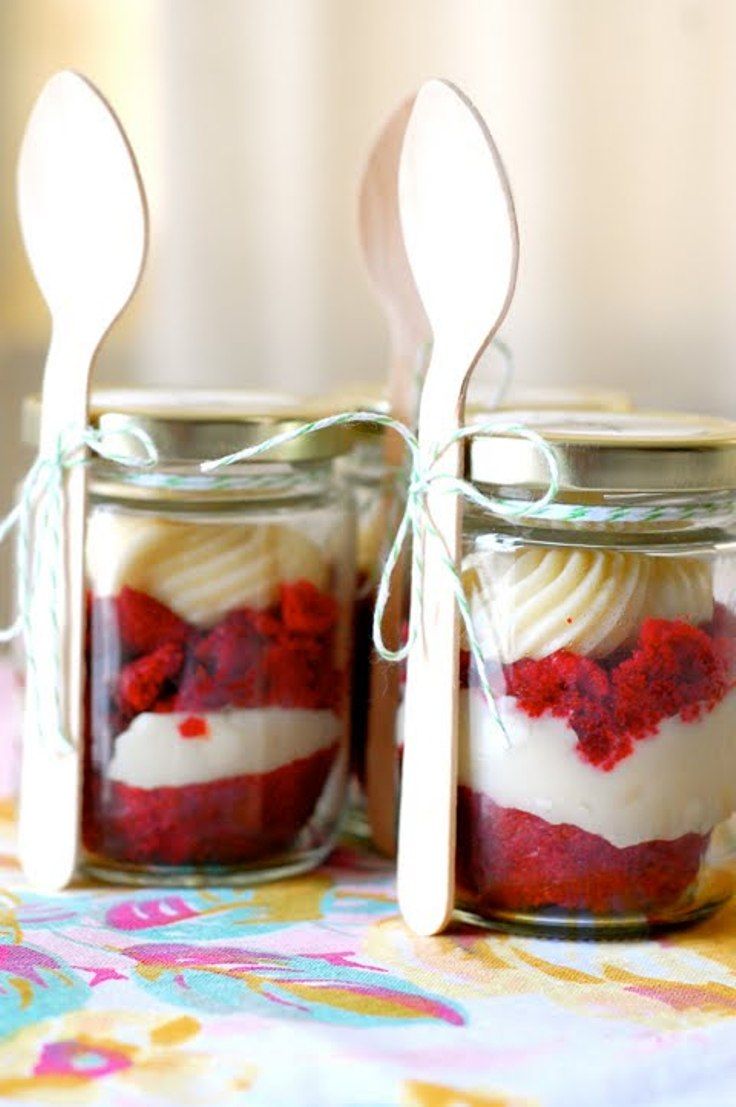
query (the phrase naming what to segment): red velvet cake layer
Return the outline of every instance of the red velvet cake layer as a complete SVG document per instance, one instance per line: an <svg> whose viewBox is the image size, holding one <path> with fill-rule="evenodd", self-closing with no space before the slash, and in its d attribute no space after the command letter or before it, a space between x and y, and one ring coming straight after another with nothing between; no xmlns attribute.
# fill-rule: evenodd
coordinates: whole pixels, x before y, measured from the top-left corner
<svg viewBox="0 0 736 1107"><path fill-rule="evenodd" d="M90 851L120 862L135 864L185 865L230 864L249 862L287 849L312 815L338 752L335 745L264 774L250 774L186 786L143 789L93 776L90 782L84 827L84 845Z"/></svg>
<svg viewBox="0 0 736 1107"><path fill-rule="evenodd" d="M605 839L568 824L550 824L536 815L496 805L490 798L462 785L458 791L458 882L480 915L499 909L523 912L551 908L596 915L647 914L673 906L682 898L696 878L710 836L690 833L672 841L651 841L620 849Z"/></svg>

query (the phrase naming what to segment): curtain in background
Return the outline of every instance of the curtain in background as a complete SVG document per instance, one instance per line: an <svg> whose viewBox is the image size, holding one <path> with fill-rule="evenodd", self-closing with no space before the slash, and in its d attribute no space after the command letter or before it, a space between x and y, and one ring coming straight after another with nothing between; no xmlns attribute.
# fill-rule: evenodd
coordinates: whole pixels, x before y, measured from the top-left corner
<svg viewBox="0 0 736 1107"><path fill-rule="evenodd" d="M16 448L17 395L38 383L47 323L20 247L13 206L14 162L25 116L46 75L60 66L76 66L96 80L118 108L139 155L152 206L153 236L149 270L134 309L112 336L100 359L98 379L315 388L327 381L381 376L385 349L381 322L362 271L355 233L355 188L369 143L392 106L429 75L445 75L463 86L485 114L503 153L514 186L522 233L522 263L518 293L504 332L516 354L519 378L529 383L607 383L632 390L642 403L736 413L734 311L736 284L736 3L726 0L7 0L0 4L0 347L4 364L0 494L5 504L18 463Z"/></svg>

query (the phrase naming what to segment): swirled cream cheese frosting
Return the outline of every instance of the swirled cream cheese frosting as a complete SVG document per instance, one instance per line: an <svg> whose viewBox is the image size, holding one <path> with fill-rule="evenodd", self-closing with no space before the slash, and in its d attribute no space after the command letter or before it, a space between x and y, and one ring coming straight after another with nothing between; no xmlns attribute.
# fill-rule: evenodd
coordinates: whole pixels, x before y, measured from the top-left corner
<svg viewBox="0 0 736 1107"><path fill-rule="evenodd" d="M305 578L322 591L328 586L329 566L318 546L306 535L290 526L270 524L188 522L129 514L116 511L93 511L88 527L86 558L91 587L97 596L114 595L125 585L153 596L191 623L205 627L213 624L232 609L242 606L264 608L276 601L279 583Z"/></svg>
<svg viewBox="0 0 736 1107"><path fill-rule="evenodd" d="M648 558L650 565L650 576L644 608L646 617L671 620L681 619L696 625L709 622L713 616L714 606L712 568L710 562L694 558L659 558Z"/></svg>
<svg viewBox="0 0 736 1107"><path fill-rule="evenodd" d="M694 624L706 623L714 614L711 564L696 558L670 558L616 551L536 547L512 551L477 551L464 560L463 581L469 599L475 628L485 653L507 664L523 658L539 659L563 648L588 657L603 657L634 640L643 621L649 617L684 620Z"/></svg>

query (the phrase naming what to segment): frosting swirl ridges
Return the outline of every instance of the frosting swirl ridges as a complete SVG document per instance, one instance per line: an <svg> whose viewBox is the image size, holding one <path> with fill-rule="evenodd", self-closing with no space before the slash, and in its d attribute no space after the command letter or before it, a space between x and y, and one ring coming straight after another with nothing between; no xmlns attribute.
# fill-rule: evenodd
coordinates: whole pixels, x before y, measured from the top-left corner
<svg viewBox="0 0 736 1107"><path fill-rule="evenodd" d="M509 664L524 657L538 659L563 648L588 657L603 657L634 641L645 618L681 619L694 623L705 623L712 617L713 601L710 563L693 558L658 558L650 555L617 551L570 548L531 547L513 551L478 551L465 560L463 578L470 600L475 628L485 653Z"/></svg>
<svg viewBox="0 0 736 1107"><path fill-rule="evenodd" d="M101 511L91 514L87 542L87 567L95 595L114 595L126 586L149 594L195 625L211 626L229 611L239 607L265 608L277 600L279 583L306 578L322 591L327 587L329 568L321 551L310 538L291 527L257 523L205 524Z"/></svg>

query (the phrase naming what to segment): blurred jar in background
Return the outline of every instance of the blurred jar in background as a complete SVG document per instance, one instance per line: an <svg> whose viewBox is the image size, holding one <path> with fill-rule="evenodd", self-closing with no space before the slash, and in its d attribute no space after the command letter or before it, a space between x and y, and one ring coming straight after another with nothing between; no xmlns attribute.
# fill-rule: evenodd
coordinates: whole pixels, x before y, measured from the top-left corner
<svg viewBox="0 0 736 1107"><path fill-rule="evenodd" d="M351 830L365 838L369 833L365 813L366 758L373 702L371 696L371 675L373 652L373 621L377 589L384 558L395 531L402 502L403 473L387 465L385 454L385 438L391 431L377 425L362 424L349 427L352 449L338 460L336 469L354 496L357 519L356 576L351 723ZM367 383L353 385L311 400L308 409L314 417L353 411L365 411L388 415L388 404L381 394L381 387Z"/></svg>

